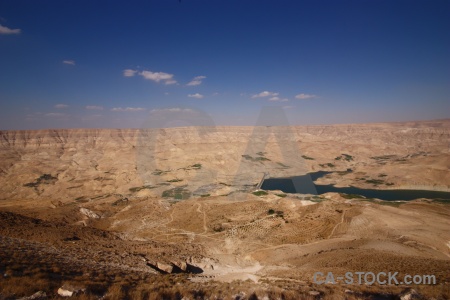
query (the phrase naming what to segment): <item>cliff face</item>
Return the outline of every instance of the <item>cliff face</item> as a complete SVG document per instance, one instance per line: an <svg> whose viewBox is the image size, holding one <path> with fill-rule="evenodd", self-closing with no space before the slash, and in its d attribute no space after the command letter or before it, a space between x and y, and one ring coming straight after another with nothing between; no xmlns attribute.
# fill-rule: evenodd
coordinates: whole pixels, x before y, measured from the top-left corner
<svg viewBox="0 0 450 300"><path fill-rule="evenodd" d="M395 186L410 185L436 186L445 190L450 185L449 168L450 120L443 121L377 124L283 127L219 127L152 129L70 129L23 131L0 131L0 199L45 199L69 201L82 197L89 198L118 194L133 196L149 196L160 197L164 192L174 188L184 189L186 193L225 194L232 190L256 184L264 172L269 172L271 176L288 176L301 174L313 170L345 170L350 167L354 172L339 179L332 176L327 182L365 186L363 182L354 182L357 176L375 177L382 173Z"/></svg>

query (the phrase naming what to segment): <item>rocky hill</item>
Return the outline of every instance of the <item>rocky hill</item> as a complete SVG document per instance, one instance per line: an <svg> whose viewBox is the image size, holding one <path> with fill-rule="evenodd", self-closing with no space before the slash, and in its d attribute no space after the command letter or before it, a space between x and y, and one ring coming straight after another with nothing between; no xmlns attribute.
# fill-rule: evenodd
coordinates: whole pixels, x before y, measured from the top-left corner
<svg viewBox="0 0 450 300"><path fill-rule="evenodd" d="M355 182L355 177L386 175L385 181L393 184L388 188L417 186L447 191L450 183L449 166L450 121L446 121L287 127L201 127L154 129L68 129L25 131L0 131L0 199L25 199L30 198L69 201L80 197L91 198L117 194L131 196L151 196L158 197L172 189L184 190L186 194L227 194L234 190L250 188L258 183L265 171L273 177L299 175L309 171L324 170L344 171L351 167L353 173L339 178L331 176L321 182L345 185L365 186L364 182Z"/></svg>

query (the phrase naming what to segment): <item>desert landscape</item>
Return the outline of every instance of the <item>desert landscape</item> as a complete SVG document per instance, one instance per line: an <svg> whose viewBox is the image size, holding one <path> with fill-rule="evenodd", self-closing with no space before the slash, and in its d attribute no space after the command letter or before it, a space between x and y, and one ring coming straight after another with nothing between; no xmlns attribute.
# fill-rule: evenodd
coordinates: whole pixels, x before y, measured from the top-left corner
<svg viewBox="0 0 450 300"><path fill-rule="evenodd" d="M381 190L422 190L450 192L450 119L436 121L276 127L187 127L152 129L75 129L0 131L0 258L0 299L51 299L66 296L78 299L448 299L450 295L450 198L431 199L421 198L409 201L385 201L353 194L331 192L317 195L258 189L262 179L297 176L320 171L328 171L314 184ZM343 282L319 284L313 281L315 272L340 274L359 272L398 272L398 279L406 275L435 275L436 284L347 284Z"/></svg>

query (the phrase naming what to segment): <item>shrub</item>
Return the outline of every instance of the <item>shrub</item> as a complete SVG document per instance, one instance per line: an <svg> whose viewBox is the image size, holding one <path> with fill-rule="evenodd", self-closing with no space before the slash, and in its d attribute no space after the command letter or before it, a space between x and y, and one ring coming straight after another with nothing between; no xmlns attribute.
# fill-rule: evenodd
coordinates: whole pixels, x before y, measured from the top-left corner
<svg viewBox="0 0 450 300"><path fill-rule="evenodd" d="M360 195L355 194L351 194L339 193L340 196L346 199L359 199L366 198Z"/></svg>
<svg viewBox="0 0 450 300"><path fill-rule="evenodd" d="M256 191L252 193L253 195L258 196L268 195L269 194L265 191L261 190L260 191Z"/></svg>
<svg viewBox="0 0 450 300"><path fill-rule="evenodd" d="M190 191L186 189L183 187L178 187L171 189L167 190L162 193L162 197L167 198L173 198L179 200L184 199L188 199L191 195Z"/></svg>
<svg viewBox="0 0 450 300"><path fill-rule="evenodd" d="M167 180L167 182L180 182L184 180L181 179L170 179L172 180Z"/></svg>
<svg viewBox="0 0 450 300"><path fill-rule="evenodd" d="M375 179L370 179L366 180L366 183L370 183L374 185L376 185L383 184L384 182L383 180Z"/></svg>
<svg viewBox="0 0 450 300"><path fill-rule="evenodd" d="M301 157L307 160L314 160L314 158L304 155L301 156Z"/></svg>
<svg viewBox="0 0 450 300"><path fill-rule="evenodd" d="M129 191L132 192L137 192L144 189L153 189L157 187L149 185L145 185L140 187L135 187L129 188Z"/></svg>

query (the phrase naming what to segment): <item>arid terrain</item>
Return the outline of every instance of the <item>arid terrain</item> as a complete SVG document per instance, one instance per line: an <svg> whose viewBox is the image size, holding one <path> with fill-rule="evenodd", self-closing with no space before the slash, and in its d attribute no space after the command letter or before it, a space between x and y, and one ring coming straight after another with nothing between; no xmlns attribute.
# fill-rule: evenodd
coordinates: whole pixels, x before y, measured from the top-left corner
<svg viewBox="0 0 450 300"><path fill-rule="evenodd" d="M29 131L0 131L0 299L13 299L35 295L32 299L57 298L58 291L74 292L72 298L93 299L401 299L450 299L450 206L448 200L419 199L407 202L369 199L353 195L330 193L319 195L286 194L280 191L254 191L265 172L271 177L295 176L322 170L332 172L315 183L375 189L398 189L450 191L450 120L416 122L283 127L195 127L156 129L68 129ZM436 284L347 284L341 281L334 284L316 284L313 279L316 272L342 276L347 272L397 272L400 280L405 275L435 275Z"/></svg>

